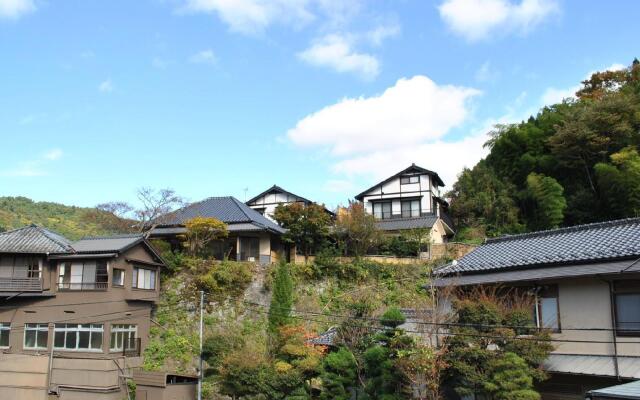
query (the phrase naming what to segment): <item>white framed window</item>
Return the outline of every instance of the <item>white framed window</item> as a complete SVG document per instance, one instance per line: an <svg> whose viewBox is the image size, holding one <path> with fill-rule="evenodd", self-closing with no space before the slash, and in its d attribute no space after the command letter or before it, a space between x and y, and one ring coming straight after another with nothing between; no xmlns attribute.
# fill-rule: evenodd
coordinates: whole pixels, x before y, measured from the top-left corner
<svg viewBox="0 0 640 400"><path fill-rule="evenodd" d="M54 331L54 349L74 351L101 351L103 338L103 324L55 324Z"/></svg>
<svg viewBox="0 0 640 400"><path fill-rule="evenodd" d="M44 350L47 349L48 337L49 329L48 324L44 323L28 323L24 325L24 342L23 347L26 349Z"/></svg>
<svg viewBox="0 0 640 400"><path fill-rule="evenodd" d="M558 294L558 287L554 285L550 285L541 289L539 293L536 308L536 324L538 328L550 329L554 332L560 332L561 328L560 321Z"/></svg>
<svg viewBox="0 0 640 400"><path fill-rule="evenodd" d="M114 268L113 271L112 286L120 287L124 286L125 278L125 270L116 268Z"/></svg>
<svg viewBox="0 0 640 400"><path fill-rule="evenodd" d="M10 327L10 323L0 323L0 348L7 348L9 347Z"/></svg>
<svg viewBox="0 0 640 400"><path fill-rule="evenodd" d="M130 350L136 348L137 326L132 324L113 324L111 327L110 350L115 351Z"/></svg>
<svg viewBox="0 0 640 400"><path fill-rule="evenodd" d="M401 184L409 184L418 183L419 181L419 175L414 175L410 176L402 176L401 179Z"/></svg>
<svg viewBox="0 0 640 400"><path fill-rule="evenodd" d="M155 290L156 284L156 271L151 269L137 267L133 267L132 287L142 289Z"/></svg>

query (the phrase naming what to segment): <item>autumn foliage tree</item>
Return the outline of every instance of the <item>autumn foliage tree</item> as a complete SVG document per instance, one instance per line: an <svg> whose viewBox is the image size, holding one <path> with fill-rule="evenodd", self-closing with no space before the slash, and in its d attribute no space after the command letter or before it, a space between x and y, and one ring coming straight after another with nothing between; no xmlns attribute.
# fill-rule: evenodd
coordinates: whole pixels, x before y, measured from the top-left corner
<svg viewBox="0 0 640 400"><path fill-rule="evenodd" d="M228 237L227 225L223 222L215 218L199 217L195 217L185 222L186 234L185 233L187 247L190 254L195 255L202 251L210 242Z"/></svg>
<svg viewBox="0 0 640 400"><path fill-rule="evenodd" d="M338 213L336 221L334 234L339 242L343 243L346 254L350 253L357 257L361 256L366 254L367 250L379 243L381 239L381 233L377 227L374 216L366 212L363 204L358 202L350 202L348 207Z"/></svg>

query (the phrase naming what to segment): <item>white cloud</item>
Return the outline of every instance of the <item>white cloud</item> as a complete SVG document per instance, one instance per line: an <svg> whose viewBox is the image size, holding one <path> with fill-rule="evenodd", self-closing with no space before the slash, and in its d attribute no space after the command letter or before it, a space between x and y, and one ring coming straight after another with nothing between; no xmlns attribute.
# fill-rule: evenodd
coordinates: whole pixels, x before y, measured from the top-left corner
<svg viewBox="0 0 640 400"><path fill-rule="evenodd" d="M63 150L56 148L49 150L41 155L39 158L22 162L15 167L0 171L0 176L11 177L29 177L44 176L49 174L49 171L47 165L54 161L59 160L63 155Z"/></svg>
<svg viewBox="0 0 640 400"><path fill-rule="evenodd" d="M389 38L394 37L400 34L400 26L396 24L391 25L381 25L367 32L365 36L370 43L375 46L380 46L385 39Z"/></svg>
<svg viewBox="0 0 640 400"><path fill-rule="evenodd" d="M494 81L499 77L499 72L492 67L489 61L485 61L476 72L475 77L476 81L481 82L489 82Z"/></svg>
<svg viewBox="0 0 640 400"><path fill-rule="evenodd" d="M287 136L295 145L329 148L332 155L341 156L392 149L398 146L409 146L439 139L446 135L451 129L461 124L469 116L468 100L480 92L471 88L437 84L425 76L416 76L409 79L402 79L379 95L370 97L346 98L305 117L287 132Z"/></svg>
<svg viewBox="0 0 640 400"><path fill-rule="evenodd" d="M217 62L217 58L214 52L210 49L206 49L194 54L189 58L189 62L194 63L200 64L215 65Z"/></svg>
<svg viewBox="0 0 640 400"><path fill-rule="evenodd" d="M378 75L380 66L378 59L372 55L365 53L359 53L354 50L350 39L344 36L335 34L331 34L324 37L307 49L298 53L298 57L304 61L312 65L322 67L327 67L341 73L349 72L357 74L366 79L372 79Z"/></svg>
<svg viewBox="0 0 640 400"><path fill-rule="evenodd" d="M36 10L36 6L33 0L0 0L0 19L17 19L24 15Z"/></svg>
<svg viewBox="0 0 640 400"><path fill-rule="evenodd" d="M114 87L111 80L109 79L107 79L99 84L98 89L101 92L105 93L109 93L113 91L114 89Z"/></svg>
<svg viewBox="0 0 640 400"><path fill-rule="evenodd" d="M257 34L262 32L271 25L275 23L291 24L295 26L300 26L312 21L315 17L309 9L310 0L186 0L183 11L189 12L214 13L229 26L230 30L245 34Z"/></svg>
<svg viewBox="0 0 640 400"><path fill-rule="evenodd" d="M542 22L551 15L559 11L559 7L555 0L504 0L445 0L439 7L440 16L452 31L470 41L476 41L485 39L499 32L527 32Z"/></svg>

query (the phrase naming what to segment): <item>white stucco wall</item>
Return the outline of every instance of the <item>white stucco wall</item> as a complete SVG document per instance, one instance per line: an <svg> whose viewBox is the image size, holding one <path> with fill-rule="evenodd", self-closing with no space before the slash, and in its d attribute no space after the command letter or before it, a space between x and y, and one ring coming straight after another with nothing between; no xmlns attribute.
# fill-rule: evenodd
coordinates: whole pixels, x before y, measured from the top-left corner
<svg viewBox="0 0 640 400"><path fill-rule="evenodd" d="M401 179L398 177L382 185L378 185L370 191L363 197L363 201L365 209L368 213L373 214L373 202L386 199L392 199L392 214L399 216L401 213L401 204L402 198L411 198L420 197L421 207L421 213L428 213L433 212L432 207L432 191L434 186L438 187L433 183L430 175L424 174L419 176L420 181L418 183L406 184L400 184Z"/></svg>

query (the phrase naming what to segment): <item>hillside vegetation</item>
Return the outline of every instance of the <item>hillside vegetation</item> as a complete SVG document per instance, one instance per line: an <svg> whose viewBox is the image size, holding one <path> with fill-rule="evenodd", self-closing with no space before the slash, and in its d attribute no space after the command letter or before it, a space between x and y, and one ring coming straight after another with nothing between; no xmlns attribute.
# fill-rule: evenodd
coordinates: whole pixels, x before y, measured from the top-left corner
<svg viewBox="0 0 640 400"><path fill-rule="evenodd" d="M72 240L78 239L85 236L90 236L117 233L118 230L113 222L117 217L94 208L86 208L66 205L50 202L36 202L25 197L0 197L0 231L8 230L22 227L29 224L36 224L55 231Z"/></svg>
<svg viewBox="0 0 640 400"><path fill-rule="evenodd" d="M449 194L452 213L459 231L459 240L538 230L636 216L640 215L640 156L638 152L640 143L640 63L635 59L631 67L617 71L607 71L596 73L582 83L582 89L577 92L577 98L545 107L536 115L521 123L497 126L486 145L490 150L488 156L471 169L464 169Z"/></svg>

